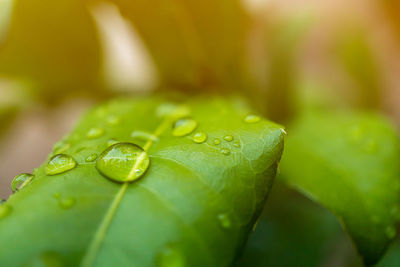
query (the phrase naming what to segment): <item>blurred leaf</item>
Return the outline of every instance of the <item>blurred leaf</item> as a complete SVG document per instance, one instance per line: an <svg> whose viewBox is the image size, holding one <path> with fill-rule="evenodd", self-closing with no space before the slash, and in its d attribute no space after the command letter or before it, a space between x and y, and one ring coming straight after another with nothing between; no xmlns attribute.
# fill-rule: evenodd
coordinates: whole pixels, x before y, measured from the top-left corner
<svg viewBox="0 0 400 267"><path fill-rule="evenodd" d="M78 0L63 0L59 1L43 0L34 0L28 1L14 0L10 25L4 40L0 44L0 75L17 79L29 79L36 84L36 88L41 96L52 102L61 100L64 95L84 92L90 90L96 90L96 96L104 94L101 86L100 55L100 49L93 21L88 12L84 3Z"/></svg>
<svg viewBox="0 0 400 267"><path fill-rule="evenodd" d="M309 267L318 266L328 266L333 267L338 266L361 266L361 262L352 245L350 240L341 228L334 215L325 209L306 198L284 186L279 180L275 183L272 189L265 208L255 230L250 237L244 253L237 266L250 266L254 267L275 266L305 266Z"/></svg>
<svg viewBox="0 0 400 267"><path fill-rule="evenodd" d="M399 141L397 134L391 125L381 117L373 114L357 114L345 112L321 112L307 114L298 119L290 130L284 157L281 165L282 177L285 181L317 202L323 205L335 213L354 241L365 262L369 264L374 263L379 260L390 242L396 235L396 225L400 217L400 167L398 163L400 159Z"/></svg>
<svg viewBox="0 0 400 267"><path fill-rule="evenodd" d="M376 56L369 43L368 32L359 29L357 30L347 31L346 33L342 33L338 41L336 49L335 57L341 64L355 82L358 90L356 96L358 106L360 107L372 109L377 109L381 107L381 90L382 84L380 72L381 72L377 63Z"/></svg>
<svg viewBox="0 0 400 267"><path fill-rule="evenodd" d="M9 198L7 202L0 206L0 266L19 266L31 260L47 258L52 252L65 266L154 266L158 260L164 260L161 266L229 266L243 245L263 207L273 181L283 148L283 132L280 126L262 119L249 124L243 120L251 111L240 102L208 97L194 98L182 103L169 102L159 98L127 99L112 101L91 111L81 122L73 132L55 147L52 155L64 153L74 158L79 165L75 168L71 157L62 164L43 165L34 171L35 176L32 181ZM141 164L130 161L127 152L116 150L109 163L110 172L104 172L104 165L100 165L102 156L94 162L93 154L100 155L109 145L110 139L140 145L152 161L141 179L130 183L117 183L101 175L99 169L113 179L125 175L129 178ZM190 126L186 136L176 136L173 126L182 124L175 121L189 117L197 123L197 131ZM199 131L207 134L207 141L193 142L194 134ZM58 174L48 176L50 170L59 170ZM235 140L226 141L225 135L231 135ZM141 150L139 159L143 159L146 155ZM221 143L215 144L215 138L219 138Z"/></svg>
<svg viewBox="0 0 400 267"><path fill-rule="evenodd" d="M215 86L231 90L243 87L243 77L247 74L244 60L245 52L245 43L247 27L247 18L239 0L223 0L219 1L207 0L200 1L194 0L174 0L170 1L158 0L137 0L133 1L127 0L111 0L119 6L122 14L131 21L144 40L159 70L162 85L188 90L205 90L209 86L211 90L215 90Z"/></svg>

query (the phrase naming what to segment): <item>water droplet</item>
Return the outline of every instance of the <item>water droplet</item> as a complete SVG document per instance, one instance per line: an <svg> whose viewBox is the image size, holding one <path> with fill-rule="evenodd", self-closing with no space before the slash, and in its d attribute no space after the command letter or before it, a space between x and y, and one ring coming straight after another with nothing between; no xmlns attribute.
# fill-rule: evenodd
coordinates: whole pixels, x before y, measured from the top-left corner
<svg viewBox="0 0 400 267"><path fill-rule="evenodd" d="M231 151L227 148L222 148L220 151L221 153L225 155L229 155Z"/></svg>
<svg viewBox="0 0 400 267"><path fill-rule="evenodd" d="M136 145L131 143L118 143L113 145L108 148L101 154L97 160L96 165L97 170L103 175L107 177L112 180L119 182L128 182L133 181L141 177L145 172L149 166L150 160L147 154L143 149Z"/></svg>
<svg viewBox="0 0 400 267"><path fill-rule="evenodd" d="M90 155L84 160L87 162L92 162L97 159L97 156L99 156L95 153L94 153Z"/></svg>
<svg viewBox="0 0 400 267"><path fill-rule="evenodd" d="M120 117L119 117L115 115L111 115L107 117L107 120L106 120L109 125L118 125L120 122Z"/></svg>
<svg viewBox="0 0 400 267"><path fill-rule="evenodd" d="M107 142L107 146L111 146L120 142L116 141L118 140L113 139L109 139Z"/></svg>
<svg viewBox="0 0 400 267"><path fill-rule="evenodd" d="M172 134L175 136L179 137L187 135L191 133L195 130L197 126L197 122L195 120L188 118L178 119L174 124Z"/></svg>
<svg viewBox="0 0 400 267"><path fill-rule="evenodd" d="M92 128L88 131L87 136L88 138L93 139L98 138L104 134L104 129L100 128Z"/></svg>
<svg viewBox="0 0 400 267"><path fill-rule="evenodd" d="M77 162L70 156L65 154L59 154L52 157L46 166L45 171L47 175L54 175L66 172L76 167L77 166Z"/></svg>
<svg viewBox="0 0 400 267"><path fill-rule="evenodd" d="M20 190L30 182L34 177L32 174L24 173L23 173L14 177L14 178L11 184L11 188L13 192L19 191Z"/></svg>
<svg viewBox="0 0 400 267"><path fill-rule="evenodd" d="M65 197L67 198L62 198L60 199L59 197L59 203L58 201L59 206L63 209L68 209L72 208L75 204L76 202L75 198L71 197Z"/></svg>
<svg viewBox="0 0 400 267"><path fill-rule="evenodd" d="M241 146L241 144L239 140L235 140L233 144L234 147L240 148Z"/></svg>
<svg viewBox="0 0 400 267"><path fill-rule="evenodd" d="M141 139L139 140L146 141L150 140L153 141L157 141L159 140L158 137L150 133L142 131L134 131L131 135L132 138Z"/></svg>
<svg viewBox="0 0 400 267"><path fill-rule="evenodd" d="M2 219L8 216L12 211L12 207L6 204L1 204L0 207L0 219Z"/></svg>
<svg viewBox="0 0 400 267"><path fill-rule="evenodd" d="M231 228L231 221L228 215L226 214L219 214L218 217L219 222L221 227L227 229Z"/></svg>
<svg viewBox="0 0 400 267"><path fill-rule="evenodd" d="M157 266L160 267L182 267L186 266L184 257L182 253L177 247L170 245L169 245L163 249L157 256Z"/></svg>
<svg viewBox="0 0 400 267"><path fill-rule="evenodd" d="M256 123L260 121L262 119L259 116L251 114L250 114L246 116L244 120L247 123Z"/></svg>
<svg viewBox="0 0 400 267"><path fill-rule="evenodd" d="M214 144L217 145L218 145L222 142L221 141L219 138L215 138L214 140Z"/></svg>
<svg viewBox="0 0 400 267"><path fill-rule="evenodd" d="M63 260L60 254L53 252L48 251L36 256L30 260L27 264L22 266L33 267L39 266L48 267L60 267L64 266L63 261Z"/></svg>
<svg viewBox="0 0 400 267"><path fill-rule="evenodd" d="M197 132L195 135L194 133L193 140L195 143L202 143L206 141L207 139L207 134L203 132Z"/></svg>
<svg viewBox="0 0 400 267"><path fill-rule="evenodd" d="M177 118L181 118L186 117L190 115L190 110L187 106L179 105L172 103L163 103L157 108L156 113L157 116L162 118L164 117Z"/></svg>
<svg viewBox="0 0 400 267"><path fill-rule="evenodd" d="M386 226L385 232L386 236L390 239L393 239L396 235L396 228L392 226L388 226L387 228Z"/></svg>
<svg viewBox="0 0 400 267"><path fill-rule="evenodd" d="M235 138L231 135L226 135L225 137L224 135L224 140L228 142L230 142Z"/></svg>

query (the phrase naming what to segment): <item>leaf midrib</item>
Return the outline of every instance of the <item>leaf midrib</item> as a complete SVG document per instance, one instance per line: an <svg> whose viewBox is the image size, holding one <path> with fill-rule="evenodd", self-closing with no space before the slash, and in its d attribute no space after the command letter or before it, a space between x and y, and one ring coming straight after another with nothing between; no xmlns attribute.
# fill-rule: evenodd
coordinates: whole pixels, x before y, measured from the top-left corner
<svg viewBox="0 0 400 267"><path fill-rule="evenodd" d="M94 237L88 247L87 251L84 255L81 262L81 267L88 267L92 266L96 259L96 257L103 243L106 236L108 230L122 200L125 195L129 182L125 182L121 187L103 218L99 225L98 229L95 234ZM166 117L152 135L153 136L158 138L164 131L167 127L167 126L171 124L173 117ZM142 148L147 153L154 142L154 139L149 139Z"/></svg>

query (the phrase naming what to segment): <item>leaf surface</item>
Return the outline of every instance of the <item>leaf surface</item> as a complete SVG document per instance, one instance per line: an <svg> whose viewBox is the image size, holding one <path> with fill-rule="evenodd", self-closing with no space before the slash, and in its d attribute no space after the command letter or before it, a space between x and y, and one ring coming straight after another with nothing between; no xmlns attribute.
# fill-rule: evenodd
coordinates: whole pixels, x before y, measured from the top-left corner
<svg viewBox="0 0 400 267"><path fill-rule="evenodd" d="M112 101L91 111L70 135L56 145L52 154L62 153L72 156L78 163L77 167L61 174L50 176L45 175L45 164L34 171L35 178L0 207L9 207L12 212L0 219L0 266L16 266L48 260L60 261L69 266L153 266L173 263L179 266L229 266L244 243L263 206L273 180L283 147L283 132L281 127L263 119L254 123L247 123L243 120L250 111L241 101L202 97L180 104L175 104L160 98L128 99ZM102 176L95 168L95 162L86 162L94 154L100 154L113 142L132 142L147 150L151 164L143 177L132 183L116 183ZM197 129L188 135L179 138L172 135L172 125L177 117L189 117L197 122ZM199 131L207 133L207 141L197 144L191 139ZM95 126L105 131L96 138L88 138L86 134L102 131L92 131ZM231 134L235 140L229 142L223 138ZM229 149L229 154L220 153L222 149ZM219 145L214 144L215 137L221 141Z"/></svg>
<svg viewBox="0 0 400 267"><path fill-rule="evenodd" d="M281 167L283 179L291 185L312 199L334 212L352 238L367 265L376 262L382 255L390 242L396 235L396 225L399 219L400 189L400 183L399 179L400 169L399 165L400 155L398 137L396 132L390 124L380 116L371 114L358 114L343 112L314 112L303 116L297 121L291 130Z"/></svg>

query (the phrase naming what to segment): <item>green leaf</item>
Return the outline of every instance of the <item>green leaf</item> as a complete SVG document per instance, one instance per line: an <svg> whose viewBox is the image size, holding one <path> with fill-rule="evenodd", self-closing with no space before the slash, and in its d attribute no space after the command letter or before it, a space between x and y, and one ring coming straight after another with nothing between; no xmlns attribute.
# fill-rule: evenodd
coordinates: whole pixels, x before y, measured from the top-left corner
<svg viewBox="0 0 400 267"><path fill-rule="evenodd" d="M283 179L318 203L323 205L335 213L352 238L364 260L368 264L374 263L381 257L389 243L396 235L396 224L399 219L400 207L400 183L399 179L400 167L398 163L400 159L399 142L397 134L391 125L380 116L371 114L357 114L346 112L316 112L302 116L291 129L291 133L288 139L284 158L281 167Z"/></svg>
<svg viewBox="0 0 400 267"><path fill-rule="evenodd" d="M281 127L263 119L248 123L243 119L251 112L241 101L207 97L192 99L184 103L176 104L161 98L127 99L112 101L91 111L70 135L56 145L51 156L51 173L65 172L50 176L46 175L46 163L34 171L35 178L0 207L0 266L19 266L28 262L58 260L69 266L153 266L158 263L162 266L182 266L183 261L187 266L229 266L244 243L262 209L274 177L283 147L283 132ZM124 161L120 154L108 150L94 162L94 158L115 142L130 142L142 147L148 154L151 163L143 176L131 183L119 183L112 180L122 180L135 169L129 164L136 158L147 158L142 154L129 154ZM196 121L187 128L198 127L186 136L174 136L172 127L188 126L181 122L173 123L182 117ZM107 157L122 167L113 174L104 162ZM207 134L206 142L199 138L198 131ZM113 179L107 179L97 171L96 166L101 171ZM128 151L136 151L137 147L129 145ZM53 157L60 152L63 156Z"/></svg>
<svg viewBox="0 0 400 267"><path fill-rule="evenodd" d="M100 46L94 23L84 3L79 0L62 0L57 2L49 0L35 0L29 1L13 0L11 6L12 14L6 14L9 19L9 26L5 29L0 41L0 75L6 76L16 80L20 79L34 83L39 95L52 102L62 99L60 95L86 92L91 89L96 89L97 95L105 93L102 89L101 77Z"/></svg>

